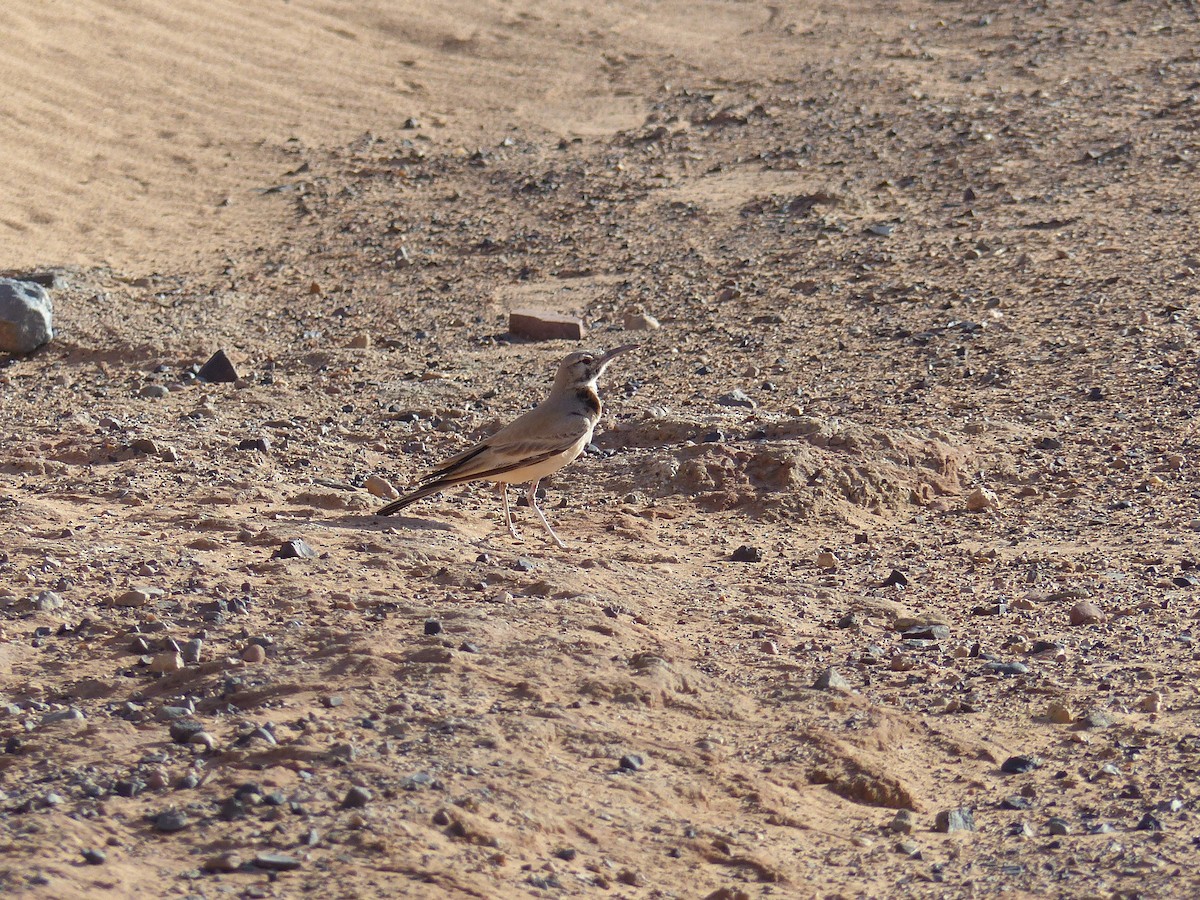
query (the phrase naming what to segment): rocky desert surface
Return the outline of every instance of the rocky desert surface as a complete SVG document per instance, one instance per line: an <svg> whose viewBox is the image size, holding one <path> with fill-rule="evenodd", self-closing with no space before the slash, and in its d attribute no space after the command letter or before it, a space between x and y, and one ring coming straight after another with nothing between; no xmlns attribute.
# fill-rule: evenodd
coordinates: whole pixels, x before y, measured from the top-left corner
<svg viewBox="0 0 1200 900"><path fill-rule="evenodd" d="M32 353L0 356L0 893L32 897L1162 898L1200 894L1200 697L1198 691L1200 320L1200 10L1189 0L698 2L234 0L6 0L0 21L0 275L44 283L54 304L55 339ZM567 352L634 343L601 380L605 414L587 455L545 483L543 506L568 549L554 548L524 505L514 542L492 487L472 484L383 519L372 513L426 470L540 401ZM581 318L586 340L529 340L509 332L509 312L526 307Z"/></svg>

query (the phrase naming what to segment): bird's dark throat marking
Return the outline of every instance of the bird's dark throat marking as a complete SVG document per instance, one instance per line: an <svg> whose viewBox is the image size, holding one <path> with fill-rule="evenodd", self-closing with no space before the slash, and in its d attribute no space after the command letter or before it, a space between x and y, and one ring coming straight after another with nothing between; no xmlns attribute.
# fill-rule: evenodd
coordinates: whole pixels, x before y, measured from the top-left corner
<svg viewBox="0 0 1200 900"><path fill-rule="evenodd" d="M587 388L581 388L576 393L577 398L597 417L601 414L601 402L595 391Z"/></svg>

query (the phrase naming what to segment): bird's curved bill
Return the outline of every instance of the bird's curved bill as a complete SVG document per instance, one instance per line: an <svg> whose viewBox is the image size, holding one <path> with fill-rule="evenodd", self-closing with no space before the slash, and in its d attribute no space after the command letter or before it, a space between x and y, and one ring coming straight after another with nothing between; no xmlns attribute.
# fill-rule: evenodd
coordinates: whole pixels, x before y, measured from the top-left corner
<svg viewBox="0 0 1200 900"><path fill-rule="evenodd" d="M606 352L601 356L600 363L606 364L619 354L638 349L640 345L633 344L621 346Z"/></svg>

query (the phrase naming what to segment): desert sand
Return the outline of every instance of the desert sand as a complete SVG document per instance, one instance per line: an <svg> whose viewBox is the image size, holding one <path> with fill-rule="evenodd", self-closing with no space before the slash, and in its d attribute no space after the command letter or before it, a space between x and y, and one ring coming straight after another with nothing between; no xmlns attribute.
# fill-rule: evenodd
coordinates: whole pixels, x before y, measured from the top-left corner
<svg viewBox="0 0 1200 900"><path fill-rule="evenodd" d="M1200 567L1197 177L1200 20L1192 3L767 2L131 2L6 0L0 17L0 272L51 283L57 338L33 354L0 361L0 893L33 897L778 897L1191 897L1200 894L1196 615ZM571 341L523 341L508 332L508 311L529 306L583 318L589 347L643 346L615 361L599 386L607 408L589 453L546 483L544 507L568 549L551 546L529 507L519 507L520 543L502 527L500 498L485 484L454 490L385 519L371 513L427 469L540 401ZM195 373L219 349L234 363L237 382L206 382Z"/></svg>

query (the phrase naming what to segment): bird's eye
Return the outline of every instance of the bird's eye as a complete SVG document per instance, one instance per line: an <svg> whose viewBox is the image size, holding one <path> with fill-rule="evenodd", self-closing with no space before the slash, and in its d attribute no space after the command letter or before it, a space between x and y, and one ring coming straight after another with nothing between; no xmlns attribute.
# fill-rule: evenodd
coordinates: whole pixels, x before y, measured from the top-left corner
<svg viewBox="0 0 1200 900"><path fill-rule="evenodd" d="M589 365L594 362L594 358L590 356L586 356L579 361L584 364Z"/></svg>

